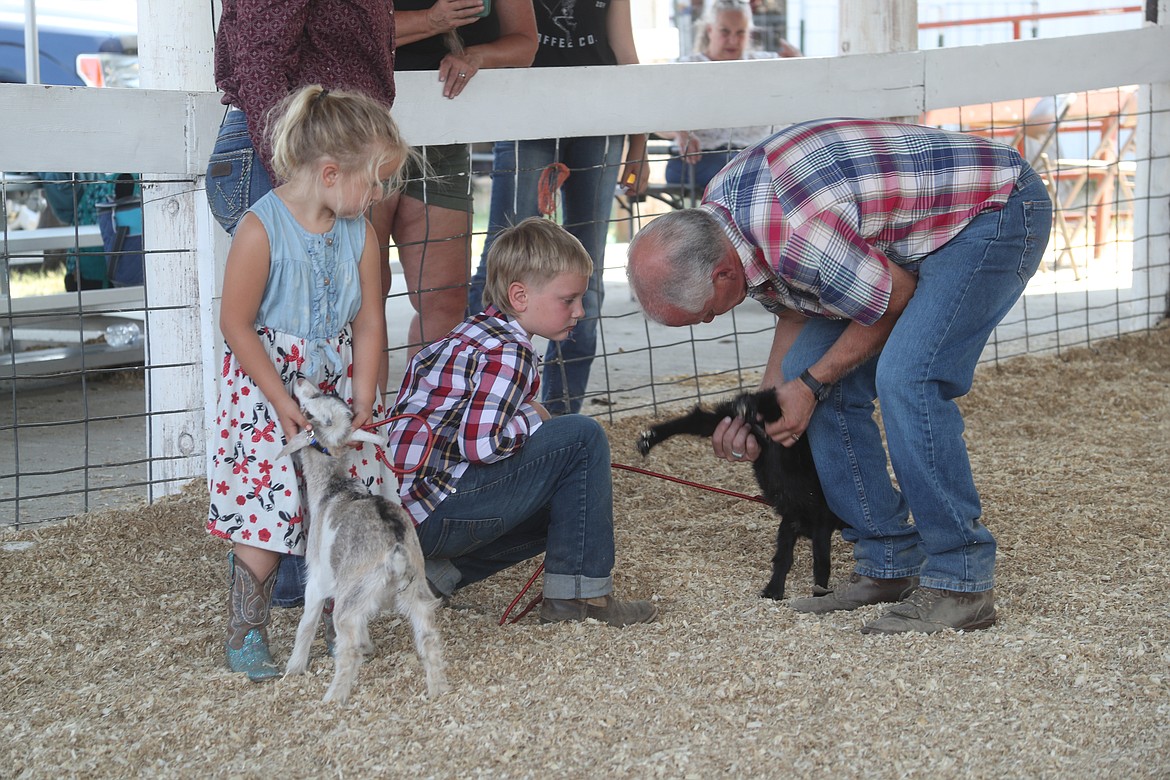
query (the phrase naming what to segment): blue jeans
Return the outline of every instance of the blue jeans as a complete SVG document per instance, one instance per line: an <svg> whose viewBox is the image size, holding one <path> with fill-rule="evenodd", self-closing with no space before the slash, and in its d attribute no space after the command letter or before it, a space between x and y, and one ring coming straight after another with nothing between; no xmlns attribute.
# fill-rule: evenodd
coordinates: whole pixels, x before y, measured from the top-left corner
<svg viewBox="0 0 1170 780"><path fill-rule="evenodd" d="M605 433L594 419L580 415L567 415L547 420L513 456L491 464L471 464L456 483L456 491L441 502L438 507L418 528L418 535L427 563L427 579L446 595L545 551L543 594L546 598L565 599L589 598L611 594L614 548L610 450Z"/></svg>
<svg viewBox="0 0 1170 780"><path fill-rule="evenodd" d="M856 573L878 579L920 575L921 586L973 593L993 588L996 542L985 525L963 435L964 422L955 400L969 392L978 360L992 332L1020 296L1039 265L1050 234L1053 208L1040 177L1026 168L1004 209L979 215L953 239L918 263L918 286L880 353L836 383L830 397L816 407L807 432L829 506L849 525L843 536L853 543ZM817 361L840 336L849 321L815 319L807 322L782 363L783 375L790 380ZM891 483L879 429L873 417L875 398L880 403L889 456L900 490Z"/></svg>
<svg viewBox="0 0 1170 780"><path fill-rule="evenodd" d="M717 174L738 154L740 149L730 149L705 150L692 165L678 157L671 157L667 162L665 170L665 181L670 184L680 184L687 199L696 204L703 194L710 180Z"/></svg>
<svg viewBox="0 0 1170 780"><path fill-rule="evenodd" d="M229 234L233 234L238 223L252 204L274 187L249 135L246 116L242 111L230 110L222 122L207 168L206 193L212 215Z"/></svg>
<svg viewBox="0 0 1170 780"><path fill-rule="evenodd" d="M550 343L546 352L542 375L542 401L551 414L578 413L581 409L596 348L598 324L604 293L602 278L609 223L622 158L624 137L619 135L573 138L497 142L494 146L494 157L489 228L482 258L469 290L469 306L474 313L480 311L487 270L486 258L496 235L503 229L528 217L538 215L538 192L540 176L546 166L558 161L570 168L570 175L562 186L559 199L563 224L569 232L579 239L594 262L594 271L583 301L584 314L565 341Z"/></svg>

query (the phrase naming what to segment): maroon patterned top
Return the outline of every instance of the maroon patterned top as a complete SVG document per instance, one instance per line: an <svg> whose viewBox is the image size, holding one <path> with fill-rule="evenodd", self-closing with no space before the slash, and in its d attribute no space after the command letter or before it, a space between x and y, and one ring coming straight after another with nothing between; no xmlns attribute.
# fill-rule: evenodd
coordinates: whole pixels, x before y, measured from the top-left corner
<svg viewBox="0 0 1170 780"><path fill-rule="evenodd" d="M328 88L341 88L364 92L391 106L394 100L394 21L392 0L223 0L223 11L215 42L215 76L217 85L224 93L222 102L243 110L247 114L249 133L271 177L271 153L264 139L265 117L269 109L293 89L318 82Z"/></svg>

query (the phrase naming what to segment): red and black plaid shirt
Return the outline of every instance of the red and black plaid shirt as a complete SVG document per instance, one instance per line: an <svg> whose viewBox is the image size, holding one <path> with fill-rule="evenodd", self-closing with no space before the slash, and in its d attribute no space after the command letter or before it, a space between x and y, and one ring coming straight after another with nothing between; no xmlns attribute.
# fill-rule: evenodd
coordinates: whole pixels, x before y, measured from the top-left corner
<svg viewBox="0 0 1170 780"><path fill-rule="evenodd" d="M427 454L427 429L416 419L397 420L390 426L388 448L393 466L400 471L415 468L426 454L424 466L405 476L399 492L403 506L419 524L450 494L469 463L493 463L515 453L543 422L532 403L539 390L538 362L529 337L522 327L492 306L453 329L447 337L424 348L411 360L391 415L418 415L429 424L432 447Z"/></svg>

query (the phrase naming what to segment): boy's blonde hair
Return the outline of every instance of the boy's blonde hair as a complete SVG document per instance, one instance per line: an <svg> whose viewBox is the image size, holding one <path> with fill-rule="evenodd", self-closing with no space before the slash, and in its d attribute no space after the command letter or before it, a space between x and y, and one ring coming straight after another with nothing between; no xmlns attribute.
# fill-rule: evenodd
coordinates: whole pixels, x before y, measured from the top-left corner
<svg viewBox="0 0 1170 780"><path fill-rule="evenodd" d="M498 233L487 256L487 278L483 294L484 305L492 304L511 317L516 314L508 302L508 288L514 282L518 281L539 286L564 273L569 273L587 277L593 274L593 261L579 240L558 224L542 217L531 217Z"/></svg>
<svg viewBox="0 0 1170 780"><path fill-rule="evenodd" d="M280 179L288 181L301 169L325 157L334 159L343 171L350 173L367 173L372 181L377 181L379 169L386 163L397 161L398 165L388 184L391 191L401 187L401 170L412 155L411 147L404 140L387 107L364 93L329 89L314 83L291 93L270 111L267 124L272 153L273 170Z"/></svg>

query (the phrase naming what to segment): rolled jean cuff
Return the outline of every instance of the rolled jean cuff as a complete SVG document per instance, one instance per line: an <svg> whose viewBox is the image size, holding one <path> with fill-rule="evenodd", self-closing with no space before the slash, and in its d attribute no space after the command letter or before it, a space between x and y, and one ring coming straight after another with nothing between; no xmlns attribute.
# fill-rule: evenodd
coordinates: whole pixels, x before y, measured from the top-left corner
<svg viewBox="0 0 1170 780"><path fill-rule="evenodd" d="M608 595L613 591L612 575L602 578L593 578L577 575L550 574L546 569L543 579L543 598L563 600L595 598Z"/></svg>
<svg viewBox="0 0 1170 780"><path fill-rule="evenodd" d="M428 582L440 591L447 597L453 594L462 577L460 570L448 559L425 559L425 572Z"/></svg>
<svg viewBox="0 0 1170 780"><path fill-rule="evenodd" d="M860 565L855 566L854 570L857 574L874 579L896 579L919 576L921 568L921 564L913 567L906 567L881 570L877 569L873 569Z"/></svg>
<svg viewBox="0 0 1170 780"><path fill-rule="evenodd" d="M920 587L968 593L984 592L994 588L994 577L970 581L963 581L933 577L928 576L920 580Z"/></svg>

